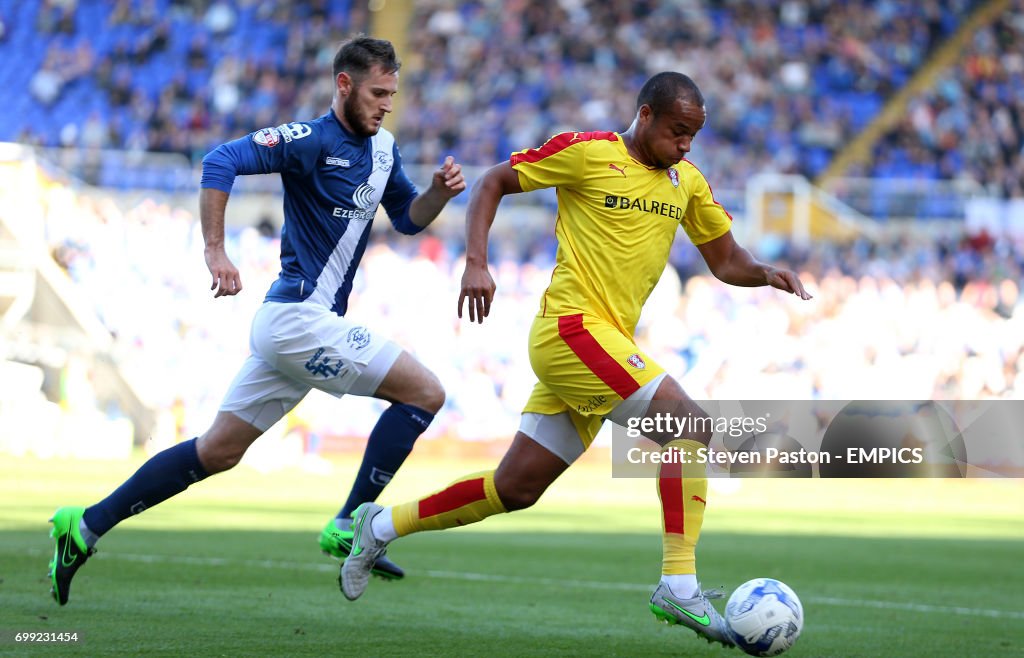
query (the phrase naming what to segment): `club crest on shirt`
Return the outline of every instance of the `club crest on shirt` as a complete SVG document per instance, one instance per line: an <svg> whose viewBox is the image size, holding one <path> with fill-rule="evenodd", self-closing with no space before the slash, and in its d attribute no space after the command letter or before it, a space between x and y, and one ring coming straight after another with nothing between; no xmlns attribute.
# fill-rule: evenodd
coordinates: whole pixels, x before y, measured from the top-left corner
<svg viewBox="0 0 1024 658"><path fill-rule="evenodd" d="M371 335L367 328L361 326L357 326L349 330L346 337L349 346L356 350L361 350L368 346L371 339Z"/></svg>
<svg viewBox="0 0 1024 658"><path fill-rule="evenodd" d="M673 167L667 168L667 174L670 180L674 187L679 187L679 176L677 170Z"/></svg>
<svg viewBox="0 0 1024 658"><path fill-rule="evenodd" d="M272 127L268 127L255 132L252 138L255 143L268 148L272 148L280 142L280 133L277 128Z"/></svg>
<svg viewBox="0 0 1024 658"><path fill-rule="evenodd" d="M374 155L375 168L388 173L392 168L394 159L392 154L382 151L376 151Z"/></svg>
<svg viewBox="0 0 1024 658"><path fill-rule="evenodd" d="M639 354L634 353L627 358L627 363L633 367L640 370L644 369L646 365L644 361Z"/></svg>
<svg viewBox="0 0 1024 658"><path fill-rule="evenodd" d="M359 208L365 210L375 207L376 203L375 195L376 191L374 187L367 182L363 182L353 193L353 203Z"/></svg>

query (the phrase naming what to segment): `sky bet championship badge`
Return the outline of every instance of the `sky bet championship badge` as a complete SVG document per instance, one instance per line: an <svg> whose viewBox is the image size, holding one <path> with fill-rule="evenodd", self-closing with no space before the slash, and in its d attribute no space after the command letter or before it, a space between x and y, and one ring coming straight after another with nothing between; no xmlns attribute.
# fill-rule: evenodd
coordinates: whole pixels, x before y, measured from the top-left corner
<svg viewBox="0 0 1024 658"><path fill-rule="evenodd" d="M253 141L259 145L271 148L277 145L280 140L280 134L277 128L269 127L256 132L253 136Z"/></svg>

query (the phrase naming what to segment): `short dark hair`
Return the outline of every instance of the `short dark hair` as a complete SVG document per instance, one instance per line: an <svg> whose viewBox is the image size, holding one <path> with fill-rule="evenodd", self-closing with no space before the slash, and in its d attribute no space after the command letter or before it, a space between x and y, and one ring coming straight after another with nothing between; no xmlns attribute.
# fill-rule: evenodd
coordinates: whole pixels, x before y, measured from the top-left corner
<svg viewBox="0 0 1024 658"><path fill-rule="evenodd" d="M689 77L681 73L675 72L661 72L650 78L643 86L637 97L637 111L643 105L648 105L655 116L671 110L673 104L678 99L700 106L704 106L704 98L696 83Z"/></svg>
<svg viewBox="0 0 1024 658"><path fill-rule="evenodd" d="M333 61L333 74L335 79L342 72L348 73L357 83L370 72L374 65L378 65L387 73L393 73L398 71L401 64L390 41L370 37L361 34L342 43L337 51Z"/></svg>

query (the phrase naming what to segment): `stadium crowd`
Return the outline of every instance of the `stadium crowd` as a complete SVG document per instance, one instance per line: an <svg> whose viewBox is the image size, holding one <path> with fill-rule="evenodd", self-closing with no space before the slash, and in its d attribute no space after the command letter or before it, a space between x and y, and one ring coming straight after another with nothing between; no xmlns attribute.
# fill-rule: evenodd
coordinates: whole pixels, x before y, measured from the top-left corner
<svg viewBox="0 0 1024 658"><path fill-rule="evenodd" d="M330 105L331 87L325 76L341 36L367 28L365 3L317 0L295 4L277 0L217 0L211 3L188 0L119 0L115 3L79 2L75 0L45 0L41 2L0 3L0 21L7 27L0 51L17 52L19 67L0 66L4 84L0 97L18 119L7 124L0 138L35 144L181 153L195 163L226 137L289 120L319 116Z"/></svg>
<svg viewBox="0 0 1024 658"><path fill-rule="evenodd" d="M640 344L681 381L695 399L757 399L769 391L776 399L930 399L1018 397L1024 393L1024 303L1019 294L1024 268L1020 254L1001 241L969 240L955 233L935 242L903 238L879 244L862 241L800 250L786 246L774 256L799 269L816 300L802 305L770 289L741 289L721 285L695 262L696 251L681 237L677 242L675 270L669 269L649 301L638 331ZM118 361L149 404L179 413L179 430L189 437L209 422L231 377L248 352L248 321L278 270L279 239L249 228L229 234L229 253L240 269L246 289L236 297L211 300L198 222L186 211L148 201L124 211L110 200L72 194L56 185L48 196L47 229L56 259L77 282L117 341ZM427 435L478 439L505 438L517 425L519 411L534 382L525 351L528 327L550 275L554 255L539 243L499 245L493 265L499 290L490 318L481 326L458 320L454 310L462 268L460 243L429 236L408 239L388 230L378 233L366 253L351 299L350 312L409 348L440 377L448 392L447 406ZM366 398L347 398L342 404L314 392L296 412L308 429L319 436L365 436L382 403Z"/></svg>
<svg viewBox="0 0 1024 658"><path fill-rule="evenodd" d="M953 32L972 2L937 0L921 3L801 0L698 2L549 2L530 0L509 3L436 1L417 3L410 51L416 59L407 78L410 112L403 114L400 135L415 148L413 160L432 162L448 149L458 148L466 162L494 162L515 150L539 143L555 132L626 124L634 112L631 93L650 73L667 69L693 72L707 99L710 118L692 158L720 188L741 189L750 176L761 171L816 175L844 143L877 113L885 99L906 82L934 46Z"/></svg>
<svg viewBox="0 0 1024 658"><path fill-rule="evenodd" d="M759 171L815 175L959 25L978 0L926 0L920 3L815 0L615 1L577 0L426 0L415 4L402 73L403 112L393 126L407 162L435 163L449 151L466 164L489 165L562 129L625 127L633 112L631 91L653 70L697 71L710 111L692 156L717 190L739 190ZM804 273L817 295L814 304L800 305L770 291L730 289L711 280L684 238L676 242L671 271L654 295L640 328L640 342L698 398L755 398L769 390L779 397L1016 397L1024 393L1020 252L1002 237L969 239L957 234L932 241L817 245L809 252L778 244L761 245ZM323 113L331 100L327 71L338 39L370 25L365 3L319 0L296 4L275 0L118 0L112 3L0 0L0 102L9 111L0 138L48 146L180 153L195 164L213 145L256 128ZM247 353L248 322L278 268L279 244L269 232L246 229L229 236L229 249L248 289L238 297L210 302L197 220L188 212L149 201L125 210L107 197L51 186L47 224L54 255L80 286L116 339L118 361L148 403L177 412L179 431L192 435L209 422L231 377ZM449 403L430 433L472 438L507 437L533 381L525 350L526 331L553 261L551 236L519 235L494 247L499 294L492 318L482 327L457 321L453 310L462 268L460 243L429 237L410 240L382 233L367 252L351 301L352 312L414 350L447 386ZM1004 197L1023 196L1024 90L1024 0L1014 0L1012 11L976 33L971 47L931 92L913 101L907 120L879 144L875 168L854 174L928 178L972 177ZM348 399L341 414L325 396L313 395L298 411L316 433L366 435L375 400ZM92 181L115 187L140 181L135 167L98 169Z"/></svg>
<svg viewBox="0 0 1024 658"><path fill-rule="evenodd" d="M1010 10L976 32L969 47L952 68L943 72L934 88L914 99L904 120L877 145L872 167L868 174L875 177L901 176L952 179L964 176L985 184L992 197L1024 198L1024 0L1014 0Z"/></svg>
<svg viewBox="0 0 1024 658"><path fill-rule="evenodd" d="M623 127L633 114L631 91L653 70L698 71L711 116L693 158L719 189L740 190L757 171L816 175L926 59L930 51L956 29L979 0L928 0L920 3L810 0L631 1L431 0L416 3L404 60L402 121L396 128L407 161L432 164L449 151L466 164L488 165L564 129ZM40 3L0 3L0 52L19 52L19 67L0 66L0 99L16 118L0 127L0 137L28 143L182 153L194 163L222 139L283 121L319 116L328 105L331 91L323 76L340 36L368 28L368 14L363 3L315 1L294 5L277 0L121 0L109 6L72 0L46 0ZM977 34L973 50L933 93L917 102L906 124L884 142L874 174L945 178L967 174L1008 195L1019 195L1021 126L1019 106L1021 3L1010 14ZM96 178L114 186L137 180L129 166ZM965 117L986 117L977 125Z"/></svg>

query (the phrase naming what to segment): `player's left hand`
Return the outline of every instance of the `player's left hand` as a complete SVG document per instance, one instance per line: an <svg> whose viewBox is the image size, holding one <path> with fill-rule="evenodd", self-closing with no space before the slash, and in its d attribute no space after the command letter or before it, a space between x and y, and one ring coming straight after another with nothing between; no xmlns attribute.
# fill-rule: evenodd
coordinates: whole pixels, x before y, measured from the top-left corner
<svg viewBox="0 0 1024 658"><path fill-rule="evenodd" d="M774 268L769 268L766 273L766 280L769 285L777 289L785 291L796 295L804 300L808 300L813 297L806 291L797 274L789 270Z"/></svg>
<svg viewBox="0 0 1024 658"><path fill-rule="evenodd" d="M461 165L455 162L453 156L447 156L439 169L435 171L432 180L432 187L448 198L453 198L466 189L466 183L461 170Z"/></svg>
<svg viewBox="0 0 1024 658"><path fill-rule="evenodd" d="M470 322L482 323L489 314L491 305L496 289L496 285L486 265L477 265L467 262L462 279L460 296L458 302L458 318L463 318L463 303L468 299L468 310Z"/></svg>

